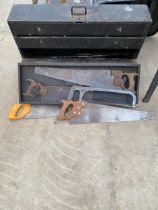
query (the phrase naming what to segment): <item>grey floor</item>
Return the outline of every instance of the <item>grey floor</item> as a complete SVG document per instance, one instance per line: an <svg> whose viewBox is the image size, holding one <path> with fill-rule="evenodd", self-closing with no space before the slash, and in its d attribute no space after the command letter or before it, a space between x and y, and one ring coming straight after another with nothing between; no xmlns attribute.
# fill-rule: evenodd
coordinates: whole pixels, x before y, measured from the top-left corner
<svg viewBox="0 0 158 210"><path fill-rule="evenodd" d="M0 0L0 104L0 209L5 210L113 210L158 210L158 118L152 121L141 122L98 124L77 126L61 125L54 125L54 119L30 120L24 120L16 122L10 122L7 118L7 114L12 104L18 101L17 63L21 60L19 53L6 23L7 16L14 1L8 0ZM143 97L155 73L158 66L158 35L147 39L138 59L137 62L142 64L141 73L140 100ZM157 107L158 101L158 96L156 91L149 104L142 104L140 101L140 109L152 111L157 115L158 111ZM24 1L15 1L20 2L24 3Z"/></svg>

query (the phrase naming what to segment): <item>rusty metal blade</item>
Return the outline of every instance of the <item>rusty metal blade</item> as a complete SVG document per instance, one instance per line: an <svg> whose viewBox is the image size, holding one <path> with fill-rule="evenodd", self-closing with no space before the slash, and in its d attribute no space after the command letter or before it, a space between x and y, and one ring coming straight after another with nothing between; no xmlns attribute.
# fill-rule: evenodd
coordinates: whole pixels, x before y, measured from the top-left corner
<svg viewBox="0 0 158 210"><path fill-rule="evenodd" d="M133 121L145 120L149 120L153 119L153 114L150 112L134 110L125 109L121 108L104 105L92 104L89 103L87 107L82 110L82 113L80 117L76 117L72 118L69 122L71 124L80 124L99 123L114 122Z"/></svg>
<svg viewBox="0 0 158 210"><path fill-rule="evenodd" d="M121 88L117 86L117 87L113 85L113 76L110 75L110 70L86 69L87 70L75 68L73 69L68 68L44 67L36 67L35 69L35 73L40 75L65 81L75 83L80 85L93 87L104 88L121 89Z"/></svg>

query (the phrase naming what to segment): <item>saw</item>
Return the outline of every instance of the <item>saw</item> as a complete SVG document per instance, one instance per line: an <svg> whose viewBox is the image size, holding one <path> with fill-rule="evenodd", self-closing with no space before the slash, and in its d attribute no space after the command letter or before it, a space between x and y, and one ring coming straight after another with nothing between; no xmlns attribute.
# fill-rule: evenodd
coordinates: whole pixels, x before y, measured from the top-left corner
<svg viewBox="0 0 158 210"><path fill-rule="evenodd" d="M45 104L46 102L50 102L54 104L58 104L59 105L61 100L67 99L68 94L70 89L70 87L66 86L45 86L40 83L35 81L36 80L28 79L25 81L29 83L29 84L26 90L23 94L23 96L32 97L30 98L36 98L40 97L40 99L41 103Z"/></svg>
<svg viewBox="0 0 158 210"><path fill-rule="evenodd" d="M35 67L35 74L36 74L65 81L75 83L84 86L86 86L98 88L105 88L118 89L129 90L133 92L135 92L136 82L135 78L139 75L137 73L129 72L124 72L120 70L108 70L103 69L98 71L98 69L91 69L87 67L86 70L80 68L76 68L72 69L71 68L43 67Z"/></svg>
<svg viewBox="0 0 158 210"><path fill-rule="evenodd" d="M71 124L77 124L100 123L113 122L132 121L145 120L149 120L153 119L153 114L150 112L126 109L115 107L105 105L93 104L82 101L65 100L61 102L63 103L62 107L58 106L50 105L41 105L19 104L14 104L10 111L8 117L10 120L29 119L36 119L52 117L57 117L58 121L64 120L68 121Z"/></svg>
<svg viewBox="0 0 158 210"><path fill-rule="evenodd" d="M86 98L85 96L91 93L91 96L92 100L90 102L97 103L97 96L98 94L102 94L102 102L104 98L103 95L104 93L109 94L117 94L121 96L121 95L125 95L130 97L131 101L131 107L135 107L136 105L136 97L134 93L130 91L124 90L111 89L95 88L88 87L76 86L72 86L70 89L68 96L68 97L69 100L73 100L75 93L76 92L78 92L78 100L82 101L83 100L88 101L88 103L90 99ZM117 103L113 103L113 105L118 105ZM109 103L107 102L106 104L110 104L110 101ZM112 103L111 104L112 106Z"/></svg>
<svg viewBox="0 0 158 210"><path fill-rule="evenodd" d="M71 124L80 124L97 123L114 122L131 121L146 120L153 119L153 114L150 112L134 110L125 109L121 108L104 105L87 103L83 101L76 101L76 102L69 100L65 100L61 102L63 103L63 105L61 109L60 113L57 118L59 120L69 120L70 125Z"/></svg>

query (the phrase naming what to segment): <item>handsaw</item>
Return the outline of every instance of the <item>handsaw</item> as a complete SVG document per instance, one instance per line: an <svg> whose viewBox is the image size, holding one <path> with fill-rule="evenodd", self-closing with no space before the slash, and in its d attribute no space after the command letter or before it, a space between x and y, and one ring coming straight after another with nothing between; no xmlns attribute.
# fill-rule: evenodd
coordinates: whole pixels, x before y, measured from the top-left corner
<svg viewBox="0 0 158 210"><path fill-rule="evenodd" d="M98 69L90 69L86 68L86 70L80 68L73 68L75 69L70 68L44 67L35 67L35 74L36 74L65 81L75 83L84 86L100 88L107 88L118 89L129 90L133 92L135 92L135 82L136 84L135 77L139 75L136 73L130 72L126 72L119 70L112 70ZM127 83L128 81L128 85L126 85Z"/></svg>
<svg viewBox="0 0 158 210"><path fill-rule="evenodd" d="M100 123L113 122L132 121L145 120L149 120L153 119L153 114L150 112L134 110L126 109L115 107L104 105L95 104L87 103L83 101L82 101L63 100L65 101L62 101L63 104L61 109L60 106L48 105L41 105L19 104L14 104L11 109L9 113L8 117L10 120L29 119L37 119L55 117L60 121L61 120L65 120L69 122L71 124L77 124ZM19 114L17 113L21 111Z"/></svg>
<svg viewBox="0 0 158 210"><path fill-rule="evenodd" d="M54 104L60 104L60 101L63 99L67 99L68 94L70 89L70 87L66 86L45 86L40 83L35 81L36 80L31 79L27 79L26 82L29 82L29 85L26 90L23 94L23 96L26 96L31 97L37 99L37 102L39 99L41 103L44 103L48 101L52 102Z"/></svg>
<svg viewBox="0 0 158 210"><path fill-rule="evenodd" d="M145 120L149 120L153 119L153 113L144 111L133 110L115 107L111 106L96 104L87 103L83 101L75 101L75 102L71 100L64 100L62 101L63 105L60 112L60 113L57 118L59 120L69 120L70 125L71 124L81 124L98 123L115 122L132 121ZM71 108L69 111L69 107Z"/></svg>

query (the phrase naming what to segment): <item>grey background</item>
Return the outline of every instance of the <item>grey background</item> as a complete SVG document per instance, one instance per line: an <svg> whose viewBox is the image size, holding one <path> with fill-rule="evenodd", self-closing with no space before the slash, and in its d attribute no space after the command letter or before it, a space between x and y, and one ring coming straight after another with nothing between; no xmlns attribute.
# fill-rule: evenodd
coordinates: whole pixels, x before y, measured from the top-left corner
<svg viewBox="0 0 158 210"><path fill-rule="evenodd" d="M158 210L158 118L152 121L140 122L99 124L76 126L70 126L66 124L54 124L54 119L30 120L23 120L16 122L10 122L7 118L8 112L12 104L18 102L18 88L17 63L22 61L6 22L8 14L13 3L27 3L31 1L22 1L0 0L0 104L0 209L5 210L74 210ZM141 73L140 100L143 97L155 73L158 66L158 35L147 39L139 57L136 61L142 65ZM158 101L157 92L155 92L149 105L140 103L140 109L145 110L153 111L157 117L158 111L157 107Z"/></svg>

